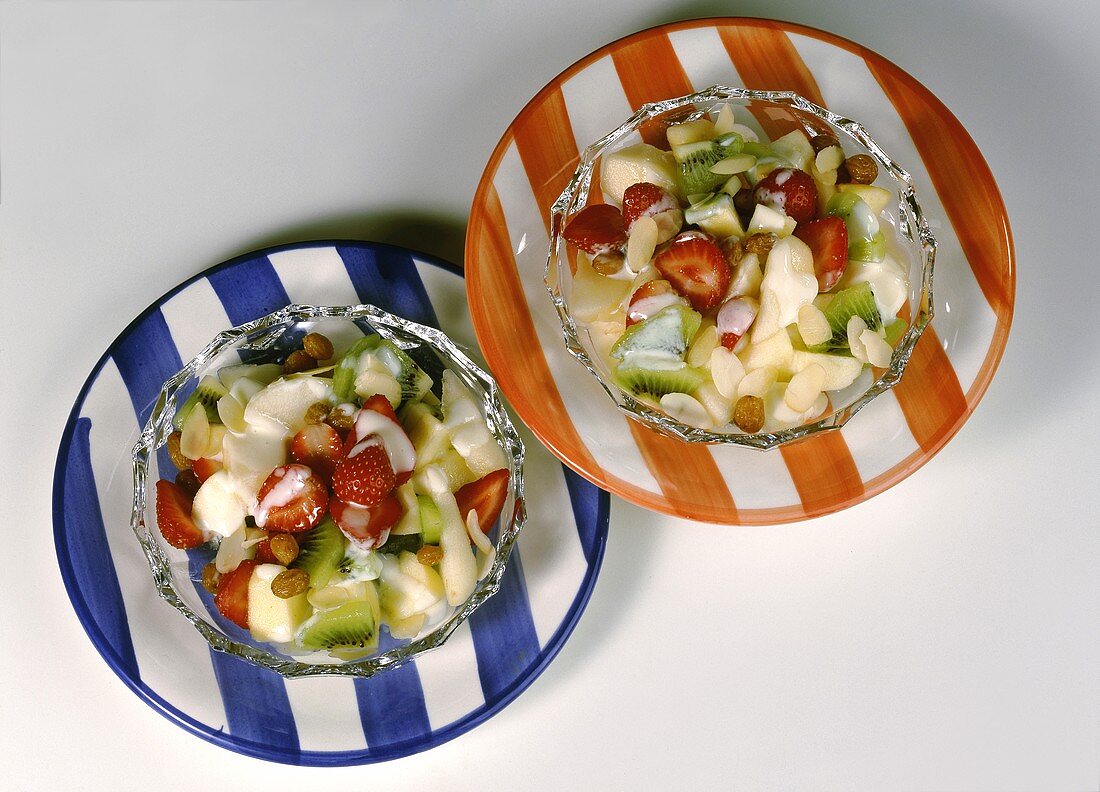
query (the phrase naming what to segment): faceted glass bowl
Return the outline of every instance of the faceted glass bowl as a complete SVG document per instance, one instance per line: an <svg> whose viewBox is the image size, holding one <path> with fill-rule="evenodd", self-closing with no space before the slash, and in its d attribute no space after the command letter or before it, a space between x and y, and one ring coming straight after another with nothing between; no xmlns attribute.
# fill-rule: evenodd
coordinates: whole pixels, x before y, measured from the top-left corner
<svg viewBox="0 0 1100 792"><path fill-rule="evenodd" d="M498 591L511 550L526 519L523 491L524 449L493 380L440 330L408 321L370 305L327 307L291 305L264 317L218 334L199 354L163 385L151 416L133 450L133 497L131 525L148 561L159 596L186 617L215 650L231 654L290 678L326 675L366 677L403 664L439 645L483 603ZM349 661L336 660L326 653L282 654L271 645L256 640L220 615L201 583L201 570L216 552L208 544L187 552L167 545L157 528L154 499L148 496L153 482L161 477L174 478L175 472L165 449L176 408L194 389L200 378L230 364L277 361L297 346L303 335L314 330L328 335L339 350L363 334L375 332L405 350L432 378L437 397L443 369L454 371L480 402L491 433L501 445L511 475L508 494L497 525L489 532L497 553L494 564L469 597L443 621L410 641L396 641L383 628L378 651L367 657Z"/></svg>
<svg viewBox="0 0 1100 792"><path fill-rule="evenodd" d="M936 245L909 176L874 140L861 124L821 107L792 92L758 91L715 86L697 93L644 105L620 127L584 149L572 180L552 207L550 243L545 276L546 286L557 309L567 350L591 373L622 412L662 434L688 442L736 445L766 450L822 432L839 429L873 398L898 384L919 338L932 317L932 282ZM618 387L607 361L598 353L585 326L570 311L573 281L568 246L561 233L571 216L587 205L593 175L605 154L642 142L642 132L716 113L722 104L730 104L742 122L745 113L800 126L810 137L828 130L839 140L846 156L862 153L872 156L879 164L879 176L874 185L892 190L898 199L884 210L887 221L883 227L892 254L908 268L910 289L900 315L908 324L894 348L889 368L881 370L866 369L847 389L829 392L830 405L820 418L798 427L749 435L738 431L710 431L683 423Z"/></svg>

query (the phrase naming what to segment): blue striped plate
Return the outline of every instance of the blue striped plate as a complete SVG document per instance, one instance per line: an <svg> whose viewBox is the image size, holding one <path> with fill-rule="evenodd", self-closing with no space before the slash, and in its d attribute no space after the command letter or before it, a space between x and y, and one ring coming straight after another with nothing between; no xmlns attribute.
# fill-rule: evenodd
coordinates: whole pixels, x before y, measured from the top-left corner
<svg viewBox="0 0 1100 792"><path fill-rule="evenodd" d="M476 350L460 270L444 261L388 245L360 242L313 242L254 252L214 267L176 287L136 318L106 350L79 394L62 437L54 482L54 526L59 565L70 599L93 644L126 685L161 714L204 739L237 752L279 762L306 765L352 765L392 759L425 750L460 735L495 714L532 683L560 650L584 609L598 573L607 535L610 497L563 466L525 431L528 522L514 551L499 594L490 600L441 647L409 664L368 679L328 677L291 680L211 649L189 623L157 596L144 556L129 526L131 489L130 453L161 385L217 333L292 303L331 304L371 303L414 321L439 327L459 343Z"/></svg>

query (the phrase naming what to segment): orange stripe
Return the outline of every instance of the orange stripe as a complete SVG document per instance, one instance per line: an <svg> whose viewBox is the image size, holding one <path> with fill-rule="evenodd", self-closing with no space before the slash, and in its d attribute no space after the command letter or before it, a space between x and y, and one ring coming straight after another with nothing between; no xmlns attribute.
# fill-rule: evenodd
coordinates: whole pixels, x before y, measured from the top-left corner
<svg viewBox="0 0 1100 792"><path fill-rule="evenodd" d="M835 511L839 505L857 501L864 494L864 484L842 434L838 431L829 431L811 438L779 448L803 505L807 518Z"/></svg>
<svg viewBox="0 0 1100 792"><path fill-rule="evenodd" d="M669 39L664 33L658 33L631 42L612 50L611 56L631 109L637 110L643 104L673 98L693 92L694 88L688 79ZM676 111L644 124L639 131L645 142L663 149L669 149L665 133L668 124L680 116L684 115L686 111Z"/></svg>
<svg viewBox="0 0 1100 792"><path fill-rule="evenodd" d="M802 60L789 38L776 23L761 21L755 25L719 26L718 33L745 87L755 90L793 91L815 103L825 106L815 78ZM803 124L792 114L777 108L768 108L753 112L766 134L774 139L795 129L804 129Z"/></svg>
<svg viewBox="0 0 1100 792"><path fill-rule="evenodd" d="M956 374L932 326L928 326L915 348L902 378L894 390L909 427L921 448L927 451L940 447L959 419L966 414L968 407Z"/></svg>
<svg viewBox="0 0 1100 792"><path fill-rule="evenodd" d="M543 102L533 107L528 105L513 124L516 146L533 191L548 234L550 230L550 208L567 186L575 171L579 161L579 155L562 92L560 87L546 94Z"/></svg>
<svg viewBox="0 0 1100 792"><path fill-rule="evenodd" d="M868 59L867 65L900 116L916 146L982 292L1000 322L1009 322L1014 298L1015 276L1012 264L1011 237L1003 203L993 177L972 138L953 116L936 111L938 102L921 86L892 64Z"/></svg>
<svg viewBox="0 0 1100 792"><path fill-rule="evenodd" d="M635 422L629 421L630 430L647 465L653 473L661 472L657 479L663 493L675 514L692 519L711 521L737 522L737 512L733 499L708 447L704 445L688 444L676 439L663 436Z"/></svg>

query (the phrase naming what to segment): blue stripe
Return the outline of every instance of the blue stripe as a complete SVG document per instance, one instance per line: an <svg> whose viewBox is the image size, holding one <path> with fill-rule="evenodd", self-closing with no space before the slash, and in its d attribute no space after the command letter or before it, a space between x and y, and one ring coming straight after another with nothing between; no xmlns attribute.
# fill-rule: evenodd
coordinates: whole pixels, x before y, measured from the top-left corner
<svg viewBox="0 0 1100 792"><path fill-rule="evenodd" d="M420 739L431 732L419 673L414 663L409 663L369 678L355 678L354 683L362 725L369 750L373 752ZM394 640L387 632L382 631L378 651L382 652L408 642Z"/></svg>
<svg viewBox="0 0 1100 792"><path fill-rule="evenodd" d="M117 657L117 661L136 681L140 676L124 605L106 534L90 457L90 436L91 420L81 417L76 424L66 466L63 511L68 537L69 554L78 589L83 593L92 619Z"/></svg>
<svg viewBox="0 0 1100 792"><path fill-rule="evenodd" d="M587 563L591 566L597 551L597 542L603 540L602 532L606 532L608 516L606 512L606 498L601 498L602 491L563 464L562 468L582 549ZM605 507L601 514L601 504Z"/></svg>
<svg viewBox="0 0 1100 792"><path fill-rule="evenodd" d="M511 687L524 677L527 668L539 660L540 648L531 613L518 546L513 546L499 592L480 606L469 619L482 689L487 705L508 694Z"/></svg>
<svg viewBox="0 0 1100 792"><path fill-rule="evenodd" d="M211 657L223 701L230 730L235 736L259 741L291 751L298 751L299 745L284 681L277 674L211 649ZM147 421L156 396L164 381L183 367L178 352L161 310L151 313L119 341L114 357L141 425ZM248 641L247 632L228 625L213 606L212 597L197 583L205 560L201 550L189 553L189 573L197 591L209 611L234 639ZM174 470L163 447L158 453L158 464L163 471Z"/></svg>
<svg viewBox="0 0 1100 792"><path fill-rule="evenodd" d="M372 250L364 247L337 246L337 251L344 264L360 302L376 305L396 315L418 323L438 327L438 321L413 259L409 252L397 248Z"/></svg>
<svg viewBox="0 0 1100 792"><path fill-rule="evenodd" d="M233 326L254 320L286 306L291 302L274 268L266 256L262 256L241 262L234 266L209 273L207 277L218 296Z"/></svg>

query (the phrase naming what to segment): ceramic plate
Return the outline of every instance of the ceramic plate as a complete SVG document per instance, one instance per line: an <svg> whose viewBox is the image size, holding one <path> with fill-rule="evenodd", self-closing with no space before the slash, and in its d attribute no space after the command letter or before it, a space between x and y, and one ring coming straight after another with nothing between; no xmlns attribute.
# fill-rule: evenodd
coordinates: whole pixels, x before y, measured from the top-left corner
<svg viewBox="0 0 1100 792"><path fill-rule="evenodd" d="M1008 220L995 181L976 145L951 112L913 78L876 53L830 34L786 23L754 19L722 18L683 22L646 30L601 48L564 71L532 99L507 130L491 156L474 199L466 244L467 290L474 327L488 365L519 416L556 455L588 480L643 507L698 520L738 524L778 523L814 517L854 505L898 483L929 460L963 425L986 391L1007 341L1015 294L1014 258ZM790 90L861 123L911 175L939 245L935 273L935 319L917 346L902 383L867 406L843 428L769 453L725 446L690 445L658 435L627 419L566 349L557 316L543 284L551 206L571 179L581 149L617 127L644 103L687 94L717 84L763 90Z"/></svg>
<svg viewBox="0 0 1100 792"><path fill-rule="evenodd" d="M292 302L333 305L371 303L416 322L439 326L460 344L473 347L460 270L447 263L395 247L359 242L320 242L261 251L219 265L175 288L142 313L109 348L84 384L64 432L55 473L54 502L55 541L62 575L76 612L93 643L122 681L156 710L196 735L237 752L281 762L310 765L360 764L399 757L430 748L469 730L507 705L549 664L570 634L586 604L601 564L609 516L608 496L561 465L527 435L526 477L529 519L510 560L500 591L459 628L444 646L406 665L367 679L329 677L289 680L236 658L212 651L191 625L156 594L149 568L129 524L131 496L130 453L161 385L219 331L259 317Z"/></svg>

